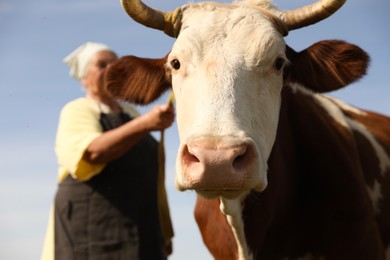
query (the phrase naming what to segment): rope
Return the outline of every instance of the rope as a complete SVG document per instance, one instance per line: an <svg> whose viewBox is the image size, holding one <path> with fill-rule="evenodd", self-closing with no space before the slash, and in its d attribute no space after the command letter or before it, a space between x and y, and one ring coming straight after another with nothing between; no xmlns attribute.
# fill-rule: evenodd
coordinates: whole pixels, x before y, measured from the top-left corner
<svg viewBox="0 0 390 260"><path fill-rule="evenodd" d="M165 245L169 245L174 234L173 227L171 219L166 191L165 186L165 149L164 130L161 130L161 136L159 146L159 163L158 186L158 202L159 208L160 222L164 238ZM174 96L172 91L171 91L168 99L167 104L173 107L174 105Z"/></svg>

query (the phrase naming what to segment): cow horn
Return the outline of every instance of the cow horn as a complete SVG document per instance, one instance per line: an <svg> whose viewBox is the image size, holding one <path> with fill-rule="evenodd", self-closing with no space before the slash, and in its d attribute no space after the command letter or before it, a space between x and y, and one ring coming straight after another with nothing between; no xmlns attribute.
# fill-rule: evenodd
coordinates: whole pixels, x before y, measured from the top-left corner
<svg viewBox="0 0 390 260"><path fill-rule="evenodd" d="M282 14L282 19L286 24L289 30L292 30L304 27L318 22L330 16L336 12L347 0L320 0L315 3L299 8L294 10L286 11Z"/></svg>
<svg viewBox="0 0 390 260"><path fill-rule="evenodd" d="M172 37L176 37L180 26L180 22L178 20L181 15L181 9L179 8L173 11L169 12L165 12L155 9L153 9L146 5L140 0L120 0L123 8L129 16L139 23L151 28L157 29L163 31L168 35Z"/></svg>

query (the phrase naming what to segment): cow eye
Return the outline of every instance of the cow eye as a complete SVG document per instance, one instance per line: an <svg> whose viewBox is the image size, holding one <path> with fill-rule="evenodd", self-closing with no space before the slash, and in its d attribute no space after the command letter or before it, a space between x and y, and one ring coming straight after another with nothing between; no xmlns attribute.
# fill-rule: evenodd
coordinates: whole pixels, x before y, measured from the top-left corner
<svg viewBox="0 0 390 260"><path fill-rule="evenodd" d="M282 58L277 58L274 64L274 68L279 71L281 70L285 62L286 61Z"/></svg>
<svg viewBox="0 0 390 260"><path fill-rule="evenodd" d="M171 62L172 69L173 67L175 70L179 70L180 68L180 63L177 59L173 59Z"/></svg>

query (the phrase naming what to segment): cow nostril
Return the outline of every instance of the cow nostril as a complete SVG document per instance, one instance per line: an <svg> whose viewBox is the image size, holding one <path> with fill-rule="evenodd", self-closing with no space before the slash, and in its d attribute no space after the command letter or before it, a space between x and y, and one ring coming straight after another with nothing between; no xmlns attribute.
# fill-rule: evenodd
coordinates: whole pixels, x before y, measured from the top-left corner
<svg viewBox="0 0 390 260"><path fill-rule="evenodd" d="M195 155L190 152L187 145L186 145L183 150L183 159L185 163L185 164L196 163L200 162L200 161Z"/></svg>
<svg viewBox="0 0 390 260"><path fill-rule="evenodd" d="M235 158L233 162L233 166L235 167L240 165L245 159L245 154L241 155L240 155Z"/></svg>
<svg viewBox="0 0 390 260"><path fill-rule="evenodd" d="M237 141L235 139L222 142L218 139L196 140L183 145L180 150L177 167L180 174L178 185L179 190L192 189L206 191L226 191L241 190L246 187L250 187L250 181L257 170L256 158L257 154L257 150L255 145L249 142Z"/></svg>
<svg viewBox="0 0 390 260"><path fill-rule="evenodd" d="M246 146L241 149L243 150L239 152L241 153L233 159L232 165L235 170L238 171L245 169L252 157L252 151L250 146Z"/></svg>

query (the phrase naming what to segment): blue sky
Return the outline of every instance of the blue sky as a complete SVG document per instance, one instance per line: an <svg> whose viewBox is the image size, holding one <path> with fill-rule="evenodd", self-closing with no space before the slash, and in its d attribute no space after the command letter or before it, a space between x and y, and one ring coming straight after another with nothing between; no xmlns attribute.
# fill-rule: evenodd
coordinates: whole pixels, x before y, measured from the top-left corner
<svg viewBox="0 0 390 260"><path fill-rule="evenodd" d="M3 111L0 126L0 163L2 170L0 176L0 259L18 260L39 258L51 203L55 192L57 168L53 147L58 117L61 107L67 102L82 95L81 84L68 76L68 71L62 60L70 51L87 41L103 42L111 46L120 56L129 54L144 57L162 57L169 51L174 40L161 32L141 26L132 21L123 11L118 0L1 0L0 5L0 80L1 95L0 111ZM358 45L367 51L371 57L371 64L366 77L342 90L330 94L358 107L390 114L390 88L387 80L390 74L389 21L390 2L386 0L349 0L340 11L326 21L297 31L292 31L286 39L287 43L297 50L301 50L320 40L329 39L342 39ZM192 192L179 192L174 189L174 161L179 142L175 125L166 132L167 154L167 186L174 226L176 234L174 241L174 253L170 259L212 259L202 241L193 217L193 208L196 195ZM164 11L171 10L187 2L182 0L149 0L145 2ZM309 0L273 0L282 9L291 9L313 2ZM157 102L162 103L166 100L165 96ZM144 112L148 107L140 109Z"/></svg>

